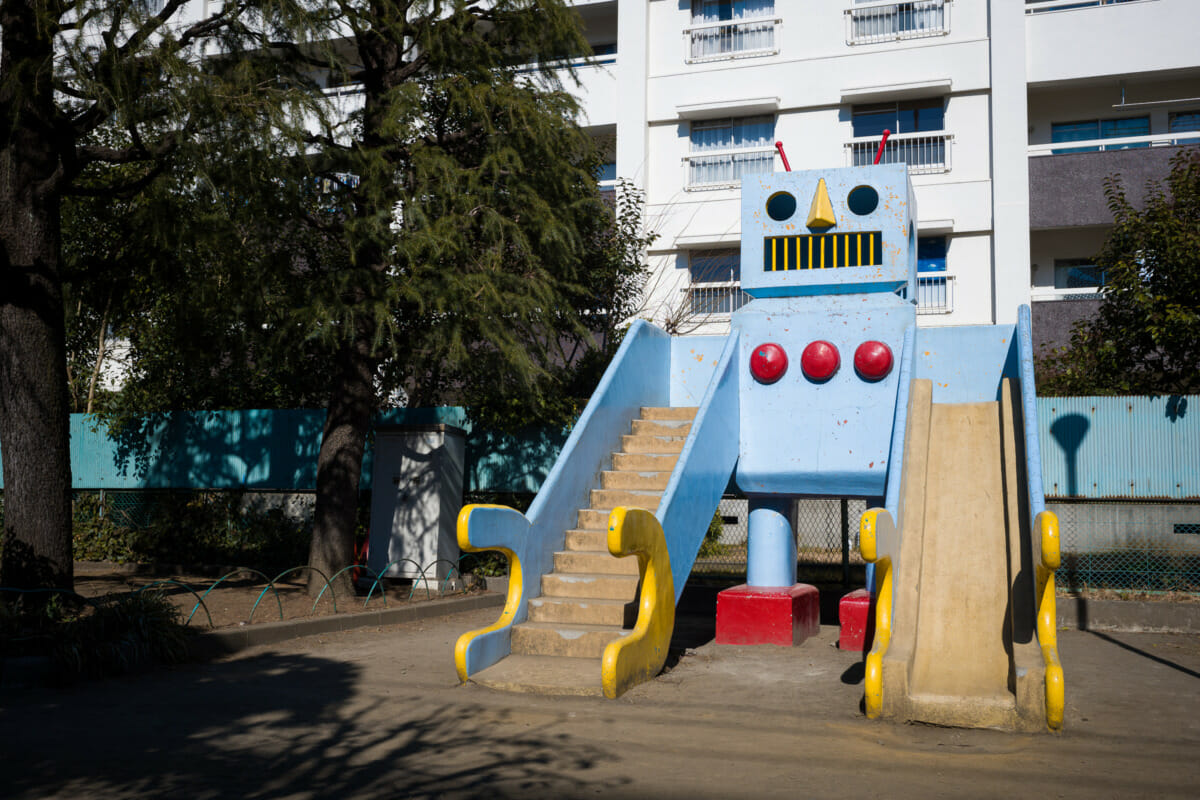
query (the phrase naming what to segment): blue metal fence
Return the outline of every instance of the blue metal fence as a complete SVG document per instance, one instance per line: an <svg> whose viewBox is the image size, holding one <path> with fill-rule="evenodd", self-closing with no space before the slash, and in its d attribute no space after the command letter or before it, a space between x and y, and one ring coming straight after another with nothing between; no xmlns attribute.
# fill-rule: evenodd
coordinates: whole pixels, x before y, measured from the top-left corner
<svg viewBox="0 0 1200 800"><path fill-rule="evenodd" d="M263 490L287 492L314 492L317 462L325 412L318 410L240 410L203 412L177 412L147 416L113 432L97 420L78 413L71 416L71 460L73 488L84 490L206 489L219 490ZM375 424L406 425L448 424L468 431L464 487L468 492L536 492L549 471L568 433L567 429L538 427L512 434L476 429L460 406L393 410L378 414ZM361 486L369 488L373 453L369 442L364 458Z"/></svg>
<svg viewBox="0 0 1200 800"><path fill-rule="evenodd" d="M183 412L149 416L114 432L86 415L71 415L73 486L78 489L242 489L313 492L324 413L318 410ZM1061 499L1200 500L1200 396L1162 396L1154 397L1041 397L1036 402L1046 496ZM468 431L465 486L468 492L536 492L549 472L568 433L566 429L531 428L518 434L505 434L474 428L462 407L394 409L379 415L376 423L423 425L439 423L457 426ZM369 445L364 460L363 485L368 487L373 453Z"/></svg>
<svg viewBox="0 0 1200 800"><path fill-rule="evenodd" d="M1037 399L1045 494L1059 499L1200 500L1200 396L1135 396L1127 397L1061 397Z"/></svg>

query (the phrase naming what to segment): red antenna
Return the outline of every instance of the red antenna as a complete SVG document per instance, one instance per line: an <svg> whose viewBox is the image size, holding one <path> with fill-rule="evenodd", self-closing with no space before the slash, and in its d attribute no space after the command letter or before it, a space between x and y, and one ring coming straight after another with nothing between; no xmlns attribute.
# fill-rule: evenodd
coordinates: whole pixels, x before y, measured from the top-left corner
<svg viewBox="0 0 1200 800"><path fill-rule="evenodd" d="M783 143L780 141L776 141L775 146L779 153L786 171L791 172L790 166L783 147Z"/></svg>
<svg viewBox="0 0 1200 800"><path fill-rule="evenodd" d="M878 148L873 164L878 166L884 151L885 145L891 133L890 129L885 129L883 132L881 141Z"/></svg>

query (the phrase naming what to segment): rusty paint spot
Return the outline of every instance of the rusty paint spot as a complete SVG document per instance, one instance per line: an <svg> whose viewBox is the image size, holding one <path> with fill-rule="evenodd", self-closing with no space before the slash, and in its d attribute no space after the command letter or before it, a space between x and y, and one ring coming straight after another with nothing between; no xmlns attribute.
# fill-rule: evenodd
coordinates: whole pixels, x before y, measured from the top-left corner
<svg viewBox="0 0 1200 800"><path fill-rule="evenodd" d="M873 469L875 461L870 461L868 467Z"/></svg>

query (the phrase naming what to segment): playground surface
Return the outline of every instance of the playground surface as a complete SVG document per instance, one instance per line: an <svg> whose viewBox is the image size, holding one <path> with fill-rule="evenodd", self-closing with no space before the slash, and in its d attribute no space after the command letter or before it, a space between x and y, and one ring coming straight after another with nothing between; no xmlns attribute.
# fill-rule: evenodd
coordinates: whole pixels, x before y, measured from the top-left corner
<svg viewBox="0 0 1200 800"><path fill-rule="evenodd" d="M1061 631L1058 640L1067 680L1066 728L1062 735L1018 734L869 721L862 715L862 656L834 648L836 628L824 625L819 636L796 648L720 646L711 641L711 618L681 615L674 642L684 649L665 674L616 700L507 694L457 682L451 653L460 633L493 622L499 609L489 608L406 623L298 638L250 648L215 661L55 690L38 689L0 694L0 796L18 798L73 797L580 797L638 798L1007 796L1030 791L1049 797L1193 797L1200 782L1200 635Z"/></svg>

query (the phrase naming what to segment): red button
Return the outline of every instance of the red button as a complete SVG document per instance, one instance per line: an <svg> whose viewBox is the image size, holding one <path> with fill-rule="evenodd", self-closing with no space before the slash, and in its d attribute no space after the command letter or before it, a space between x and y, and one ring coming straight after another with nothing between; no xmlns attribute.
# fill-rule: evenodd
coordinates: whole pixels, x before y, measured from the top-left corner
<svg viewBox="0 0 1200 800"><path fill-rule="evenodd" d="M750 359L750 368L755 379L764 384L771 384L777 381L786 371L788 364L788 360L783 348L774 343L764 343L754 349Z"/></svg>
<svg viewBox="0 0 1200 800"><path fill-rule="evenodd" d="M889 374L894 364L893 353L887 345L878 341L868 341L861 344L856 350L854 359L855 369L864 380L875 381L881 380Z"/></svg>
<svg viewBox="0 0 1200 800"><path fill-rule="evenodd" d="M834 345L824 340L818 340L811 343L804 349L801 359L801 367L803 372L810 380L819 382L827 380L835 374L840 366L840 354Z"/></svg>

